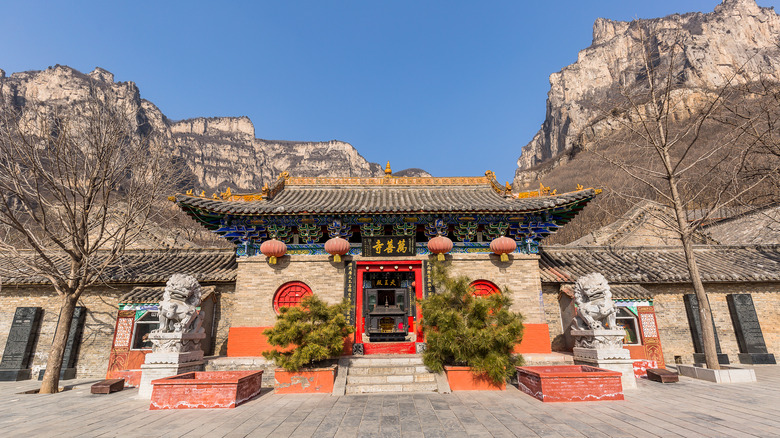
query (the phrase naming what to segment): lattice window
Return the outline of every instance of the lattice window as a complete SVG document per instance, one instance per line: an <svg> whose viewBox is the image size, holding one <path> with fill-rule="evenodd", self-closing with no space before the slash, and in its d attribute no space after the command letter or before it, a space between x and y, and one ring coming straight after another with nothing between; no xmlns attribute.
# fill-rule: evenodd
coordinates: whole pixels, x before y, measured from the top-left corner
<svg viewBox="0 0 780 438"><path fill-rule="evenodd" d="M312 294L311 290L304 282L292 281L284 284L278 289L274 297L273 303L275 312L279 315L281 307L293 307L298 306L303 298Z"/></svg>
<svg viewBox="0 0 780 438"><path fill-rule="evenodd" d="M500 293L499 288L493 283L489 281L485 280L477 280L471 283L473 290L472 294L477 297L482 297L491 295L496 293Z"/></svg>

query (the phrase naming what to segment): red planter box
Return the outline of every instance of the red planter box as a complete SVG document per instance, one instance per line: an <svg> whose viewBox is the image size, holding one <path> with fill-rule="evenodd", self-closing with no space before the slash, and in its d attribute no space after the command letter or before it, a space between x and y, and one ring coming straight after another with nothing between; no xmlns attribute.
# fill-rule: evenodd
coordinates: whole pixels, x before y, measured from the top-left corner
<svg viewBox="0 0 780 438"><path fill-rule="evenodd" d="M612 400L624 400L620 372L613 371L585 365L562 365L560 366L541 366L517 367L518 386L520 390L544 402L562 402Z"/></svg>
<svg viewBox="0 0 780 438"><path fill-rule="evenodd" d="M337 370L337 366L333 365L332 367L326 368L309 369L292 372L279 368L275 369L274 373L275 383L275 393L280 394L305 393L332 393Z"/></svg>
<svg viewBox="0 0 780 438"><path fill-rule="evenodd" d="M262 371L216 371L212 372L191 372L152 381L153 388L150 406L150 410L169 409L227 408L233 408L259 394L261 390Z"/></svg>
<svg viewBox="0 0 780 438"><path fill-rule="evenodd" d="M483 374L476 375L472 373L470 367L458 366L445 366L445 370L451 391L478 390L484 391L487 390L505 390L506 386L504 381L499 385L496 384L485 375Z"/></svg>

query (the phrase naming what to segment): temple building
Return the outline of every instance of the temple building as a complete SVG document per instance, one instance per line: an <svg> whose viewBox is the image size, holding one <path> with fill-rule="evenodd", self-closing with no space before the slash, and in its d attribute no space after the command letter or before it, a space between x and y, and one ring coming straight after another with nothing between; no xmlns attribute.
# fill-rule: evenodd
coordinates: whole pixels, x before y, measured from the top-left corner
<svg viewBox="0 0 780 438"><path fill-rule="evenodd" d="M598 190L582 188L562 195L547 188L519 193L497 183L491 171L480 177L393 177L388 166L385 178L303 178L282 174L273 184L251 194L178 194L170 198L200 225L233 243L233 249L193 248L129 249L82 295L71 328L65 366L78 377L124 377L129 385L138 384L145 355L151 351L144 335L158 326L158 306L166 280L176 273L193 274L203 287L206 369L271 366L260 355L269 348L262 331L274 324L280 307L297 305L305 295L316 294L333 304L345 298L351 303L349 317L356 330L345 346L344 354L417 353L426 345L418 301L434 291L429 277L434 260L442 260L453 274L470 277L476 294L507 293L524 319L525 330L522 343L515 348L530 364L571 360L572 341L568 327L576 311L571 288L579 277L598 271L609 281L618 309L617 322L626 332L624 343L634 359L687 363L701 362L701 322L681 248L670 235L659 231L657 210L652 206L627 212L625 217L567 246L543 245L543 238L564 226L598 194ZM702 237L695 250L710 302L722 363L772 363L780 345L780 245L744 244L712 245L728 230L731 244L749 221L743 216ZM1 367L29 368L32 379L42 375L57 322L60 301L47 279L16 267L14 258L0 255L0 347L4 347ZM766 229L756 235L765 240ZM17 318L26 312L31 318Z"/></svg>
<svg viewBox="0 0 780 438"><path fill-rule="evenodd" d="M451 274L469 276L479 294L509 293L515 310L525 315L526 333L518 352L550 352L550 338L541 292L538 251L541 240L568 222L598 193L589 188L563 194L549 193L549 189L517 194L498 183L490 170L482 177L393 177L388 164L384 178L299 178L283 173L275 183L258 193L239 195L228 192L210 197L190 193L176 195L173 200L201 225L236 244L237 263L236 289L231 303L223 303L223 311L231 315L228 355L257 356L266 346L261 331L274 324L279 307L294 305L307 295L316 294L333 303L346 297L352 305L350 319L356 330L351 346L353 354L390 353L419 353L425 341L416 300L425 298L431 290L429 258L435 257L451 266Z"/></svg>

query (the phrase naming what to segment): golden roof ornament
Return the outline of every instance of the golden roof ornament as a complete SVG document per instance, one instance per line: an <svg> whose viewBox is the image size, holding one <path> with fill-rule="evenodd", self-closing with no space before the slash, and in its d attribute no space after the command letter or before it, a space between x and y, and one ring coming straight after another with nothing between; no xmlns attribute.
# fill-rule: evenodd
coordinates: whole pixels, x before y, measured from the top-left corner
<svg viewBox="0 0 780 438"><path fill-rule="evenodd" d="M390 163L388 160L384 171L385 173L385 177L390 177L392 176L392 172L391 168Z"/></svg>

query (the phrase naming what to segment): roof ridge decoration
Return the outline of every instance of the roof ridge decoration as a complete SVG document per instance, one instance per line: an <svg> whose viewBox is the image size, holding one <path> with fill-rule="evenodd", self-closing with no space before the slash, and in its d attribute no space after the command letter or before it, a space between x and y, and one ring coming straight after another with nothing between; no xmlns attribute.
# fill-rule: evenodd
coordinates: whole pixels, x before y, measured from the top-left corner
<svg viewBox="0 0 780 438"><path fill-rule="evenodd" d="M385 185L406 186L438 186L461 185L484 185L488 184L487 178L483 177L394 177L390 178L386 177L290 177L286 182L291 186L377 186Z"/></svg>
<svg viewBox="0 0 780 438"><path fill-rule="evenodd" d="M557 193L557 189L552 189L548 186L544 186L540 181L539 185L539 189L529 191L519 192L516 197L519 199L531 198L536 197L555 196L560 195ZM580 184L577 184L576 188L573 192L579 192L579 191L592 189L592 187L586 188ZM602 191L602 189L594 189L595 194L599 195ZM507 188L509 185L507 182ZM572 193L570 192L564 192L567 193Z"/></svg>

